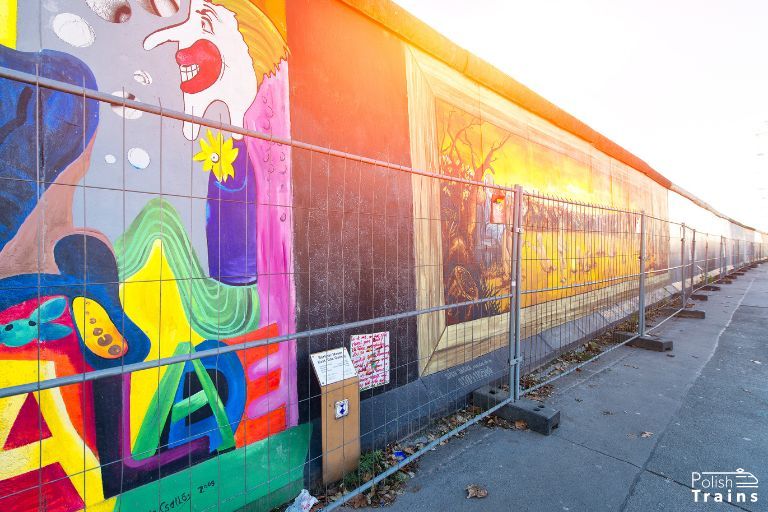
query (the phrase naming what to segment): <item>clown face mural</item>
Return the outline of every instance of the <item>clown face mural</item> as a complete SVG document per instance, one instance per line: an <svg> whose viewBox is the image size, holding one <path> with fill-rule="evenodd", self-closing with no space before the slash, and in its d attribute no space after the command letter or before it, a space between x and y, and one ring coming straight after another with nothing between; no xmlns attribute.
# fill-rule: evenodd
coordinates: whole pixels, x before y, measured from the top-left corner
<svg viewBox="0 0 768 512"><path fill-rule="evenodd" d="M277 28L270 17L251 0L191 0L187 17L184 22L152 32L143 42L143 48L150 50L164 43L175 43L178 49L174 57L180 73L180 86L186 114L202 117L213 103L220 102L227 106L231 125L283 137L289 136L287 101L287 49L284 36ZM258 139L244 140L241 134L213 133L208 127L200 138L200 125L193 122L183 122L183 135L188 140L200 139L198 151L194 156L202 171L210 173L206 219L209 271L219 281L234 285L255 284L258 273L263 273L280 255L273 257L269 248L280 242L275 236L284 234L290 212L277 216L257 206L262 200L273 202L279 195L288 198L290 157L289 148Z"/></svg>
<svg viewBox="0 0 768 512"><path fill-rule="evenodd" d="M231 124L243 127L246 113L256 97L258 88L265 76L273 75L287 55L287 48L282 36L268 17L248 0L221 0L214 2L203 0L191 0L188 18L180 24L161 29L149 35L144 41L144 49L150 50L163 43L175 43L179 48L175 55L181 78L180 87L183 95L185 112L190 115L203 116L211 104L218 100L223 102L229 110ZM183 130L186 139L195 140L199 133L199 125L185 121Z"/></svg>

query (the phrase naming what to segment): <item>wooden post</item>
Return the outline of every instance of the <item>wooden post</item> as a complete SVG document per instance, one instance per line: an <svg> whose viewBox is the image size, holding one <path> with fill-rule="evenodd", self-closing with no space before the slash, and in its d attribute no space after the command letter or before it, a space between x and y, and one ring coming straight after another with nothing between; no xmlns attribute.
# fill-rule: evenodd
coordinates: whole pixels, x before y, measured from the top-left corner
<svg viewBox="0 0 768 512"><path fill-rule="evenodd" d="M360 455L360 443L359 378L346 348L342 347L312 354L310 358L321 390L321 415L323 474L323 482L327 484L340 480L348 473L355 470L358 466Z"/></svg>
<svg viewBox="0 0 768 512"><path fill-rule="evenodd" d="M360 455L360 444L359 377L355 377L321 387L321 405L323 468L323 482L327 484L340 480L348 473L357 469ZM336 419L336 404L348 399L348 410L346 416Z"/></svg>

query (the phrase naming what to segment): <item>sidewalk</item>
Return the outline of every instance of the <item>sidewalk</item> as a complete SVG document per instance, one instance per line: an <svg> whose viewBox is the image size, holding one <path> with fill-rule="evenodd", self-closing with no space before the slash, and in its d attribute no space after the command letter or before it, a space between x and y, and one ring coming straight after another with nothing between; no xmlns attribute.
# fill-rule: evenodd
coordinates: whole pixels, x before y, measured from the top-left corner
<svg viewBox="0 0 768 512"><path fill-rule="evenodd" d="M623 347L557 383L550 403L561 410L561 426L549 437L526 431L471 427L463 439L455 439L422 458L416 476L388 511L563 511L740 510L768 510L768 265L761 265L697 305L707 316L706 320L673 319L659 327L657 334L674 341L674 351L665 354ZM739 467L752 472L760 481L758 502L733 505L722 503L694 503L691 488L691 472L734 471ZM487 498L466 500L467 485L479 484L488 488Z"/></svg>

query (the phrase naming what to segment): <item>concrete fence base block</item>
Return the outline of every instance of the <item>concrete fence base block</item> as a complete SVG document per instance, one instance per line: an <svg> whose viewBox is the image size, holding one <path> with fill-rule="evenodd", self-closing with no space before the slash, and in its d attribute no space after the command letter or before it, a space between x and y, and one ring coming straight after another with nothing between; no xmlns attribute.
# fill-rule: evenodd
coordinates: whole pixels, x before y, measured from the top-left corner
<svg viewBox="0 0 768 512"><path fill-rule="evenodd" d="M707 291L719 291L722 289L718 286L714 285L706 285L702 287L702 290Z"/></svg>
<svg viewBox="0 0 768 512"><path fill-rule="evenodd" d="M654 351L661 352L669 351L673 349L673 342L670 340L665 340L651 336L644 336L635 339L628 343L628 346Z"/></svg>
<svg viewBox="0 0 768 512"><path fill-rule="evenodd" d="M693 300L704 301L708 301L708 295L702 294L693 294L689 297Z"/></svg>
<svg viewBox="0 0 768 512"><path fill-rule="evenodd" d="M664 340L656 336L650 335L646 335L644 336L635 338L627 344L629 346L642 349L660 352L668 351L673 349L673 342L669 340ZM636 336L636 333L624 332L618 332L613 335L616 341L621 342Z"/></svg>
<svg viewBox="0 0 768 512"><path fill-rule="evenodd" d="M700 319L705 319L705 312L700 310L690 309L685 309L678 311L673 308L665 308L661 310L661 313L668 316L670 315L674 315L679 318Z"/></svg>
<svg viewBox="0 0 768 512"><path fill-rule="evenodd" d="M495 412L495 415L508 421L524 420L530 430L545 435L550 435L552 431L560 425L560 411L546 405L542 402L526 399L521 399L516 402L506 405ZM509 392L494 386L484 386L472 392L473 404L482 407L491 407L505 401L509 396Z"/></svg>

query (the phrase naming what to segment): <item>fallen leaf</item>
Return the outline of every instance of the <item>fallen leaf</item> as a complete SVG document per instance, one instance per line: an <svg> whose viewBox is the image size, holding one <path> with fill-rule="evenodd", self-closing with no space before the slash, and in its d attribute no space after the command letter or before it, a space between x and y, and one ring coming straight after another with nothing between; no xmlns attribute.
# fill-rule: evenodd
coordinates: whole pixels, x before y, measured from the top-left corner
<svg viewBox="0 0 768 512"><path fill-rule="evenodd" d="M368 506L368 500L363 494L358 494L349 500L347 503L354 508L362 508Z"/></svg>
<svg viewBox="0 0 768 512"><path fill-rule="evenodd" d="M467 494L467 499L474 498L484 498L488 495L488 491L483 487L477 484L471 484L466 488Z"/></svg>
<svg viewBox="0 0 768 512"><path fill-rule="evenodd" d="M528 428L528 423L524 420L519 419L514 421L514 427L519 430L524 430Z"/></svg>
<svg viewBox="0 0 768 512"><path fill-rule="evenodd" d="M653 434L653 432L646 431L642 431L640 435L641 438L650 438Z"/></svg>

